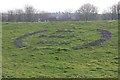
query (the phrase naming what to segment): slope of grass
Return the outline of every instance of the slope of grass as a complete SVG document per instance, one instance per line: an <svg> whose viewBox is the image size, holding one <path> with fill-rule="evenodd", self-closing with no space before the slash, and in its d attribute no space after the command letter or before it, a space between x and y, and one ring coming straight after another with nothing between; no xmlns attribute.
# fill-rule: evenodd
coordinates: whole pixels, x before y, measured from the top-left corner
<svg viewBox="0 0 120 80"><path fill-rule="evenodd" d="M32 22L34 23L18 22L4 22L3 25L3 39L2 37L3 43L2 41L3 48L2 46L3 52L2 50L3 56L3 77L14 77L18 78L33 77L39 78L44 77L51 78L55 77L56 78L77 78L75 77L84 78L116 78L118 74L118 28L117 21L86 21L88 22L80 21L72 21L70 22L54 22L42 23L38 23ZM75 50L70 47L72 47L78 45L87 43L91 41L93 41L100 38L101 34L95 30L97 30L98 29L105 29L111 32L112 34L112 38L99 45L96 46L92 46L88 48L81 49ZM22 41L28 46L21 48L19 48L15 43L15 38L16 38L30 32L38 31L39 30L48 30L48 32L44 32L33 35L23 39ZM66 45L64 44L48 44L36 45L36 43L42 41L56 41L58 42L63 41L70 42L72 43ZM39 38L37 37L44 34L45 35L63 35L66 37L64 38ZM56 32L56 30L61 30L64 29L72 29L76 31L74 32ZM74 34L74 37L70 37L73 36Z"/></svg>
<svg viewBox="0 0 120 80"><path fill-rule="evenodd" d="M2 22L0 22L0 80L2 77Z"/></svg>

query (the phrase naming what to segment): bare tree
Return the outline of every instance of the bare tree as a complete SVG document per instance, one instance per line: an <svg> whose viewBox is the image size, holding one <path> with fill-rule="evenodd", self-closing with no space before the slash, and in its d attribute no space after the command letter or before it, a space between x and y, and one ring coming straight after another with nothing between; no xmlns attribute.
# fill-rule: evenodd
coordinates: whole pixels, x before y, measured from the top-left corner
<svg viewBox="0 0 120 80"><path fill-rule="evenodd" d="M83 5L75 12L77 13L77 17L81 18L83 20L91 20L96 19L96 14L97 16L98 11L97 7L91 4L87 3Z"/></svg>
<svg viewBox="0 0 120 80"><path fill-rule="evenodd" d="M120 19L120 0L117 5L119 6L117 6L118 16L119 21Z"/></svg>
<svg viewBox="0 0 120 80"><path fill-rule="evenodd" d="M49 13L44 11L40 11L37 15L37 20L41 21L45 22L44 21L48 20L49 16Z"/></svg>
<svg viewBox="0 0 120 80"><path fill-rule="evenodd" d="M68 9L63 12L62 20L66 20L64 21L68 20L71 20L72 15L70 14L72 14L72 10L70 9Z"/></svg>
<svg viewBox="0 0 120 80"><path fill-rule="evenodd" d="M115 6L114 4L111 8L110 6L111 11L111 15L112 21L114 19L118 19L118 7L117 9L118 5L117 3Z"/></svg>
<svg viewBox="0 0 120 80"><path fill-rule="evenodd" d="M14 10L10 10L7 12L8 16L8 21L13 22L17 21L16 20L15 18L15 14Z"/></svg>
<svg viewBox="0 0 120 80"><path fill-rule="evenodd" d="M103 11L102 15L102 19L107 20L114 20L118 19L118 14L120 9L119 5L120 7L120 3L113 5L105 10Z"/></svg>
<svg viewBox="0 0 120 80"><path fill-rule="evenodd" d="M106 8L108 9L104 9L102 13L102 17L101 15L102 19L103 20L111 20L112 19L111 15L112 17L111 8Z"/></svg>
<svg viewBox="0 0 120 80"><path fill-rule="evenodd" d="M35 11L34 7L30 6L31 5L26 5L25 8L25 18L27 22L33 22L34 21L34 17Z"/></svg>
<svg viewBox="0 0 120 80"><path fill-rule="evenodd" d="M15 12L16 16L16 20L17 22L21 22L25 21L24 16L25 18L24 13L25 12L21 9L16 9Z"/></svg>

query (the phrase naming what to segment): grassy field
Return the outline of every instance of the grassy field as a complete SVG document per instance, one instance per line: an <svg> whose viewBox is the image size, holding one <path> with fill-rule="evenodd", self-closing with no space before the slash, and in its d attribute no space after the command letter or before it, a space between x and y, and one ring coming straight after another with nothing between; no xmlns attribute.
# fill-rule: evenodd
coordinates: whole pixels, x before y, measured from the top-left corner
<svg viewBox="0 0 120 80"><path fill-rule="evenodd" d="M0 22L0 80L2 77L2 22Z"/></svg>
<svg viewBox="0 0 120 80"><path fill-rule="evenodd" d="M118 26L117 21L86 21L88 22L82 21L72 21L68 22L50 22L46 23L42 22L41 23L33 22L29 23L25 22L3 22L2 31L2 40L3 65L3 77L8 78L6 77L23 78L35 77L38 78L68 78L114 78L118 77ZM98 40L101 36L100 32L95 31L98 29L104 29L110 31L112 34L112 38L98 45L76 50L72 49L73 46L85 44L91 41ZM43 32L27 37L21 40L25 45L26 43L26 47L19 48L15 43L15 39L18 37L31 32L39 31L40 30L48 30L47 32ZM63 38L59 38L41 37L37 37L41 35L47 35L45 36L55 35L62 35L65 37ZM65 30L67 29L74 30L74 32L56 32L56 30ZM35 44L38 42L46 42L46 44ZM67 44L61 44L64 42L70 42ZM52 41L57 43L54 44L49 42Z"/></svg>

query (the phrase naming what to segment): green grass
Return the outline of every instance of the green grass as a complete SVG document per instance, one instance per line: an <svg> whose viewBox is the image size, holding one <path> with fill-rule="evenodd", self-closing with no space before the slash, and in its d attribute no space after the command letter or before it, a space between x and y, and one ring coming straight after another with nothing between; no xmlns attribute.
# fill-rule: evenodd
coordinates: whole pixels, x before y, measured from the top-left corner
<svg viewBox="0 0 120 80"><path fill-rule="evenodd" d="M2 22L0 22L0 80L2 77Z"/></svg>
<svg viewBox="0 0 120 80"><path fill-rule="evenodd" d="M4 22L2 28L2 35L3 33L2 42L3 64L3 77L8 78L6 77L23 78L35 77L38 78L67 78L117 78L118 76L118 26L117 21L86 21L88 22L82 21L73 21L69 22L57 22L39 23L35 22L31 23L21 22ZM76 50L74 50L70 47L74 46L87 43L87 42L95 40L100 38L101 34L95 30L97 30L98 29L104 29L109 30L112 34L112 38L99 45L87 48ZM46 28L49 32L44 32L33 35L23 39L23 42L28 45L27 46L23 48L17 48L19 47L15 45L15 38L16 38L30 32L32 32L40 30L45 30ZM50 44L36 45L37 42L42 41L50 41L53 40L60 42L61 41L71 41L71 43L67 45L61 44ZM48 38L38 38L38 36L43 34L50 35L55 34L68 36L64 38L52 38L54 39ZM58 29L73 29L76 31L74 32L70 33L68 32L64 33L60 33L54 32ZM70 35L75 35L75 37L70 37Z"/></svg>

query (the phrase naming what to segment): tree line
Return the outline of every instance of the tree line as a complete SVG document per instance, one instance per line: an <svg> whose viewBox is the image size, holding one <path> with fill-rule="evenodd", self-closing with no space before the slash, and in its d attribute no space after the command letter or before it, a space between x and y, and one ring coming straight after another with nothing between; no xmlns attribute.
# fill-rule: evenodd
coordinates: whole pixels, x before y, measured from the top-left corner
<svg viewBox="0 0 120 80"><path fill-rule="evenodd" d="M87 3L82 5L79 9L74 12L73 12L70 10L68 10L64 12L56 12L52 13L43 11L39 11L34 8L34 7L30 5L26 5L24 8L24 9L9 10L6 12L2 13L2 21L5 22L40 22L55 21L64 21L79 20L85 20L83 21L92 20L117 20L119 18L120 8L120 2L116 3L118 4L113 5L107 9L102 12L102 14L98 14L98 8L95 6L91 4Z"/></svg>

